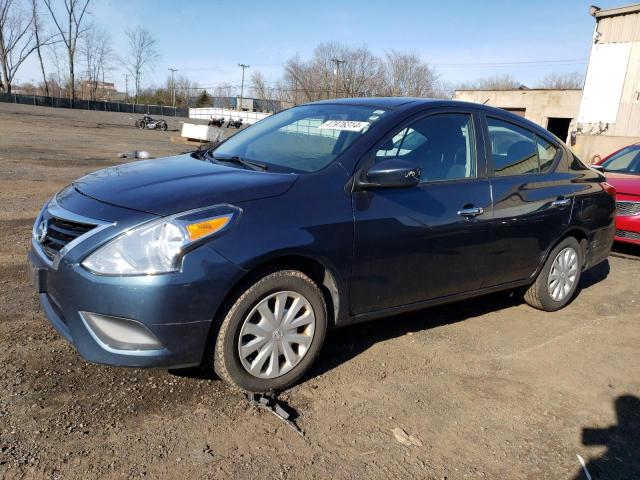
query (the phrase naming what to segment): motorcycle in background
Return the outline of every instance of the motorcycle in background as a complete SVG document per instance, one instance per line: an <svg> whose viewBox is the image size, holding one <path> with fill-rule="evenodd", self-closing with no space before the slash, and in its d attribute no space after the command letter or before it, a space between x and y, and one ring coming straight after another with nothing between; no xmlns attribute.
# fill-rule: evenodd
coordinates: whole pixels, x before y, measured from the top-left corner
<svg viewBox="0 0 640 480"><path fill-rule="evenodd" d="M168 127L166 121L161 119L159 120L153 119L149 114L144 114L142 119L136 121L135 124L137 128L142 129L158 129L164 131L166 131Z"/></svg>
<svg viewBox="0 0 640 480"><path fill-rule="evenodd" d="M227 128L234 127L237 129L239 129L241 128L243 124L243 120L241 118L236 120L234 120L230 118L228 123L227 124Z"/></svg>
<svg viewBox="0 0 640 480"><path fill-rule="evenodd" d="M211 117L208 123L208 126L211 126L222 127L225 121L225 119L226 118L222 117L217 118Z"/></svg>

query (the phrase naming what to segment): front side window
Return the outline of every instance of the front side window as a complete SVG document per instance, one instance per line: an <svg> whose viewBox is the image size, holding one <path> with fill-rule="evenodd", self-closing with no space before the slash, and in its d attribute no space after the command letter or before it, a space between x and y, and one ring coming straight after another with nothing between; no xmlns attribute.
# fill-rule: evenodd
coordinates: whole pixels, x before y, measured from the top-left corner
<svg viewBox="0 0 640 480"><path fill-rule="evenodd" d="M494 170L494 176L504 176L539 173L548 171L554 163L558 152L558 148L541 137L528 130L507 122L488 117L487 122L491 145Z"/></svg>
<svg viewBox="0 0 640 480"><path fill-rule="evenodd" d="M394 134L375 154L376 161L392 158L399 158L413 163L421 169L423 181L432 181L455 180L470 178L475 178L477 165L472 117L468 114L452 114L448 113L433 115L417 120Z"/></svg>
<svg viewBox="0 0 640 480"><path fill-rule="evenodd" d="M214 158L224 160L225 158L236 157L266 165L271 170L303 173L320 170L329 164L369 130L371 126L385 114L384 110L368 106L346 105L330 105L325 104L295 107L267 118L233 136L213 151Z"/></svg>
<svg viewBox="0 0 640 480"><path fill-rule="evenodd" d="M626 173L640 173L640 146L635 146L626 147L614 154L602 164L606 171Z"/></svg>

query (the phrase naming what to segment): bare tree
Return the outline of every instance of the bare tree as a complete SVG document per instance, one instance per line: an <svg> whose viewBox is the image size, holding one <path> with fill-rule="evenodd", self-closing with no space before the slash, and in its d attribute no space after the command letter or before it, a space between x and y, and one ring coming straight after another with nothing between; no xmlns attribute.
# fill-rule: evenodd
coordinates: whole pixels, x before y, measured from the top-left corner
<svg viewBox="0 0 640 480"><path fill-rule="evenodd" d="M280 100L288 102L311 101L334 96L364 96L397 95L425 97L444 96L444 89L435 70L415 54L391 50L381 59L365 47L352 48L335 42L318 44L311 59L305 61L298 55L291 58L285 65L285 72L277 90L289 90L293 95L280 94Z"/></svg>
<svg viewBox="0 0 640 480"><path fill-rule="evenodd" d="M58 96L63 97L63 89L65 85L68 85L68 80L62 72L68 69L65 64L64 53L60 51L60 43L54 43L48 50L49 61L55 68L55 73L50 73L48 82L51 86L55 86L57 89Z"/></svg>
<svg viewBox="0 0 640 480"><path fill-rule="evenodd" d="M14 0L0 0L0 66L2 69L2 74L0 84L0 89L10 93L13 80L17 71L23 63L36 48L31 27L32 25L32 18L22 9L20 4Z"/></svg>
<svg viewBox="0 0 640 480"><path fill-rule="evenodd" d="M438 89L438 82L439 78L436 72L427 64L422 61L417 55L410 53L404 53L392 50L386 54L383 67L384 75L384 90L386 95L395 96L434 97Z"/></svg>
<svg viewBox="0 0 640 480"><path fill-rule="evenodd" d="M199 84L191 80L187 77L183 75L179 75L179 76L175 78L176 105L189 106L192 98L197 96L200 92Z"/></svg>
<svg viewBox="0 0 640 480"><path fill-rule="evenodd" d="M85 18L90 0L62 0L67 15L61 14L57 16L52 5L52 0L42 0L49 11L56 27L67 50L68 58L70 98L72 103L76 96L75 79L75 57L77 49L77 44L79 37L87 30L82 27L82 23Z"/></svg>
<svg viewBox="0 0 640 480"><path fill-rule="evenodd" d="M43 83L46 96L50 96L49 84L45 70L42 53L42 47L44 46L41 40L43 33L43 27L40 20L38 5L38 0L31 0L32 27L36 45L36 50L43 79Z"/></svg>
<svg viewBox="0 0 640 480"><path fill-rule="evenodd" d="M135 103L137 103L141 80L143 73L152 69L155 62L159 59L160 55L157 49L157 42L150 32L141 26L137 26L135 29L126 31L126 35L128 39L129 49L126 67L129 72L134 77L135 89Z"/></svg>
<svg viewBox="0 0 640 480"><path fill-rule="evenodd" d="M259 70L254 70L251 75L251 84L252 94L255 98L262 99L266 99L268 96L268 88L263 74Z"/></svg>
<svg viewBox="0 0 640 480"><path fill-rule="evenodd" d="M536 85L540 88L559 89L582 89L584 78L583 73L575 72L562 73L564 74L552 73L548 74Z"/></svg>
<svg viewBox="0 0 640 480"><path fill-rule="evenodd" d="M294 91L294 103L301 101L311 101L336 96L360 96L374 93L378 90L380 77L380 60L365 47L353 48L333 42L320 44L316 47L312 59L304 60L298 55L291 58L285 65L285 73L282 82Z"/></svg>
<svg viewBox="0 0 640 480"><path fill-rule="evenodd" d="M102 88L104 93L104 82L105 70L108 66L113 54L110 37L104 32L95 28L91 28L82 36L79 50L85 63L88 92L88 97L92 100L96 100L99 85L102 84Z"/></svg>
<svg viewBox="0 0 640 480"><path fill-rule="evenodd" d="M233 96L235 88L230 84L225 82L217 86L214 90L214 97L219 97L222 103L222 108L231 108L231 102L230 98Z"/></svg>
<svg viewBox="0 0 640 480"><path fill-rule="evenodd" d="M509 90L523 87L519 82L510 75L504 74L506 75L498 75L490 77L482 78L475 80L476 81L461 84L458 88L462 89L493 90Z"/></svg>
<svg viewBox="0 0 640 480"><path fill-rule="evenodd" d="M381 60L365 47L361 47L353 49L342 49L338 58L345 62L334 66L334 74L337 78L342 88L337 89L343 91L344 96L352 97L367 96L374 96L380 90L383 70Z"/></svg>

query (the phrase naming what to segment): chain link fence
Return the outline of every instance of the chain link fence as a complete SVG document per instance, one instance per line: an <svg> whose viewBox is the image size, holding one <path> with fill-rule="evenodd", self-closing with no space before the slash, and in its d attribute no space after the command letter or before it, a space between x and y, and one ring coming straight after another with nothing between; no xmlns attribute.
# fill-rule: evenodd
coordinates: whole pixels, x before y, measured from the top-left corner
<svg viewBox="0 0 640 480"><path fill-rule="evenodd" d="M54 97L48 96L0 93L0 102L59 108L69 108L85 110L113 112L140 114L147 114L159 116L189 117L189 109L158 105L135 104L119 102L95 100L81 100L77 99L72 102L69 98Z"/></svg>

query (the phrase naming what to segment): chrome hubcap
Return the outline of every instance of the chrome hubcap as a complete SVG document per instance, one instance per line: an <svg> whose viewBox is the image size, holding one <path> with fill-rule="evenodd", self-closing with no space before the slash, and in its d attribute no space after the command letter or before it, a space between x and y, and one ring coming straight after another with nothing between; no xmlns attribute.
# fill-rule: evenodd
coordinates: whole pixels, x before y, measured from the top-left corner
<svg viewBox="0 0 640 480"><path fill-rule="evenodd" d="M572 291L577 279L579 265L578 264L578 254L573 248L567 247L560 251L554 260L548 278L548 291L553 300L557 301L561 301L567 297Z"/></svg>
<svg viewBox="0 0 640 480"><path fill-rule="evenodd" d="M240 333L238 341L238 352L243 367L253 376L266 379L278 377L287 373L299 363L307 353L312 342L315 330L315 316L312 306L306 298L297 292L289 291L281 291L268 296L259 302L245 318Z"/></svg>

